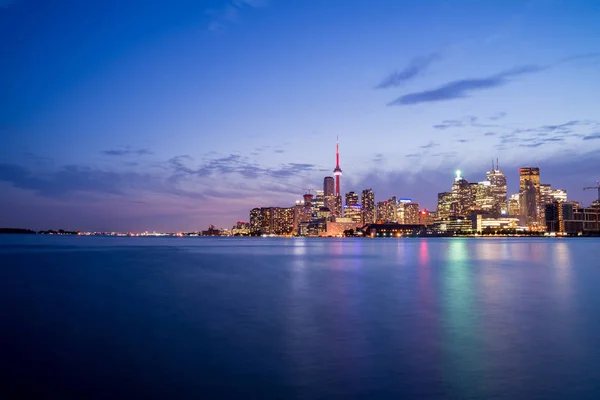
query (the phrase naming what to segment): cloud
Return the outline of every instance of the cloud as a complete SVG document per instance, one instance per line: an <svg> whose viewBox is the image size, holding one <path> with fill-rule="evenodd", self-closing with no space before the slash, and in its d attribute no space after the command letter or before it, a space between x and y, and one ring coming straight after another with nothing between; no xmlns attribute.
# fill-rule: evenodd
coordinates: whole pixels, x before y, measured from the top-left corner
<svg viewBox="0 0 600 400"><path fill-rule="evenodd" d="M378 89L385 89L399 86L406 82L423 74L429 67L432 63L440 58L440 53L432 53L427 55L414 58L410 62L408 66L401 70L397 70L393 72L379 83L375 88Z"/></svg>
<svg viewBox="0 0 600 400"><path fill-rule="evenodd" d="M587 135L583 137L583 140L593 140L600 139L600 132L596 133L594 133L590 135Z"/></svg>
<svg viewBox="0 0 600 400"><path fill-rule="evenodd" d="M275 152L273 153L281 154L285 153L285 151L281 149L277 149L273 151Z"/></svg>
<svg viewBox="0 0 600 400"><path fill-rule="evenodd" d="M372 160L373 163L383 163L385 160L385 158L383 154L381 153L377 153Z"/></svg>
<svg viewBox="0 0 600 400"><path fill-rule="evenodd" d="M444 120L440 123L432 126L435 129L442 130L454 128L462 128L466 127L485 128L499 127L499 125L480 122L480 118L475 116L465 116L464 118L458 119ZM487 119L492 119L496 117L493 116Z"/></svg>
<svg viewBox="0 0 600 400"><path fill-rule="evenodd" d="M63 197L79 192L116 195L123 195L130 189L137 188L151 189L157 185L158 181L149 174L141 174L133 172L126 172L108 171L80 165L66 165L54 171L46 171L42 173L37 173L25 167L13 164L0 164L0 181L11 183L14 187L31 190L43 196L52 197Z"/></svg>
<svg viewBox="0 0 600 400"><path fill-rule="evenodd" d="M439 146L439 143L438 143L431 141L428 144L420 146L420 147L424 149L428 149Z"/></svg>
<svg viewBox="0 0 600 400"><path fill-rule="evenodd" d="M211 18L208 25L208 30L215 33L222 32L230 25L238 22L239 20L241 11L245 8L259 8L267 6L268 2L267 0L234 0L226 3L223 7L216 9L209 9L204 12Z"/></svg>
<svg viewBox="0 0 600 400"><path fill-rule="evenodd" d="M489 120L496 121L505 118L507 115L507 113L505 112L500 112L488 118L491 119Z"/></svg>
<svg viewBox="0 0 600 400"><path fill-rule="evenodd" d="M466 143L470 141L467 139L458 139L457 141L461 143Z"/></svg>
<svg viewBox="0 0 600 400"><path fill-rule="evenodd" d="M484 136L494 136L497 134L494 132L488 132L484 133Z"/></svg>
<svg viewBox="0 0 600 400"><path fill-rule="evenodd" d="M473 92L492 89L506 85L512 82L512 78L525 75L538 73L561 65L578 61L591 61L594 65L600 61L600 52L592 52L594 53L580 54L566 57L546 66L538 65L527 65L515 67L487 77L481 78L471 78L452 81L434 89L411 93L404 95L389 103L388 106L401 105L412 105L430 102L448 101L450 100L468 98Z"/></svg>
<svg viewBox="0 0 600 400"><path fill-rule="evenodd" d="M142 155L150 155L154 153L146 149L134 149L126 148L124 149L111 149L102 151L101 153L105 155L114 156L118 156L137 155L141 156Z"/></svg>
<svg viewBox="0 0 600 400"><path fill-rule="evenodd" d="M469 97L472 92L495 88L503 86L511 82L511 78L523 75L537 73L546 70L547 67L532 65L526 65L513 68L485 78L465 79L453 81L434 89L406 94L391 102L387 105L412 105L421 103L445 101Z"/></svg>
<svg viewBox="0 0 600 400"><path fill-rule="evenodd" d="M199 177L206 177L216 175L221 175L236 174L248 179L254 179L262 177L288 178L301 175L312 172L324 171L313 164L301 163L294 163L280 164L276 167L266 167L252 162L246 157L236 154L228 154L230 155L205 160L203 164L195 168L186 165L186 161L190 161L189 156L177 156L170 159L168 163L175 173L174 177L181 177L182 175L191 175Z"/></svg>

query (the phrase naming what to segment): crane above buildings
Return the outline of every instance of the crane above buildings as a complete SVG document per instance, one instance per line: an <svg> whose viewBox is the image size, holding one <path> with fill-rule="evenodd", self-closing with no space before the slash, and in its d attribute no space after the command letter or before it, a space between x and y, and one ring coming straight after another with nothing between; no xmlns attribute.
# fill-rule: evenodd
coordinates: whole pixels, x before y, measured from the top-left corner
<svg viewBox="0 0 600 400"><path fill-rule="evenodd" d="M600 206L600 181L596 181L596 186L587 187L583 188L584 192L586 190L597 190L598 192L598 196L597 201Z"/></svg>

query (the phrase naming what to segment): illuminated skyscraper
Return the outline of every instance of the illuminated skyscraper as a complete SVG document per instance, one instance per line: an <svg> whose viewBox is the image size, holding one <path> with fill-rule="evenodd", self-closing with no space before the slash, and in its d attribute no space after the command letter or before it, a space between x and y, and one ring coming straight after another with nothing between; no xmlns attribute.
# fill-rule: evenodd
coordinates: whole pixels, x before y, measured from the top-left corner
<svg viewBox="0 0 600 400"><path fill-rule="evenodd" d="M461 216L465 217L470 215L472 212L474 204L474 198L471 186L468 181L461 176L461 171L456 171L456 175L452 189L453 196L456 202L456 212L457 216Z"/></svg>
<svg viewBox="0 0 600 400"><path fill-rule="evenodd" d="M508 212L507 197L507 183L506 178L503 172L499 170L498 159L496 162L496 167L491 170L487 172L487 179L490 183L493 197L493 206L491 211L498 214L505 214Z"/></svg>
<svg viewBox="0 0 600 400"><path fill-rule="evenodd" d="M404 203L404 220L403 224L420 224L421 220L419 208L419 204L411 202L409 203Z"/></svg>
<svg viewBox="0 0 600 400"><path fill-rule="evenodd" d="M370 224L375 222L375 202L374 193L372 189L366 189L362 191L362 223L365 224Z"/></svg>
<svg viewBox="0 0 600 400"><path fill-rule="evenodd" d="M475 205L475 209L489 213L497 213L495 206L495 202L496 200L494 196L493 187L490 181L484 181L478 183L476 188Z"/></svg>
<svg viewBox="0 0 600 400"><path fill-rule="evenodd" d="M512 194L508 202L508 211L509 215L514 216L519 216L521 215L520 206L520 194L518 193L516 194Z"/></svg>
<svg viewBox="0 0 600 400"><path fill-rule="evenodd" d="M358 194L352 191L347 193L346 194L346 205L358 205L359 203L359 198Z"/></svg>
<svg viewBox="0 0 600 400"><path fill-rule="evenodd" d="M451 192L443 192L438 194L437 215L439 219L447 219L451 217L456 216L456 200L454 194Z"/></svg>
<svg viewBox="0 0 600 400"><path fill-rule="evenodd" d="M377 216L376 218L377 222L397 222L397 210L396 197L394 196L388 200L382 201L377 203Z"/></svg>

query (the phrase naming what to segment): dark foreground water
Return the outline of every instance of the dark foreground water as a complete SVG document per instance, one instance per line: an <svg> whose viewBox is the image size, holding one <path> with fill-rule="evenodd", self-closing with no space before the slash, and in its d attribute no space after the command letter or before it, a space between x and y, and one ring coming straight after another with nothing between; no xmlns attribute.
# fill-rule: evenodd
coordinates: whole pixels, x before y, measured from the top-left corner
<svg viewBox="0 0 600 400"><path fill-rule="evenodd" d="M234 398L373 399L377 398L536 399L600 399L600 239L336 239L119 238L0 236L0 319L3 392L38 398Z"/></svg>

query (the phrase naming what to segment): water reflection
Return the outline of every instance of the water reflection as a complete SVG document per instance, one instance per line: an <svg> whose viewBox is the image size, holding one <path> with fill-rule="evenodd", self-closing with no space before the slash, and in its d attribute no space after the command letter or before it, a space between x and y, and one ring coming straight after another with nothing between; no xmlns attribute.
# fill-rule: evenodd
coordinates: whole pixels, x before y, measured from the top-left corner
<svg viewBox="0 0 600 400"><path fill-rule="evenodd" d="M468 239L455 239L450 241L448 248L447 261L444 270L444 305L442 346L444 354L444 366L443 373L445 377L455 385L454 389L458 391L460 397L468 397L476 395L482 390L480 381L476 381L473 372L480 368L481 361L477 343L478 342L476 314L474 308L473 283L472 279L473 267L468 249ZM472 376L472 379L464 380L464 376Z"/></svg>

